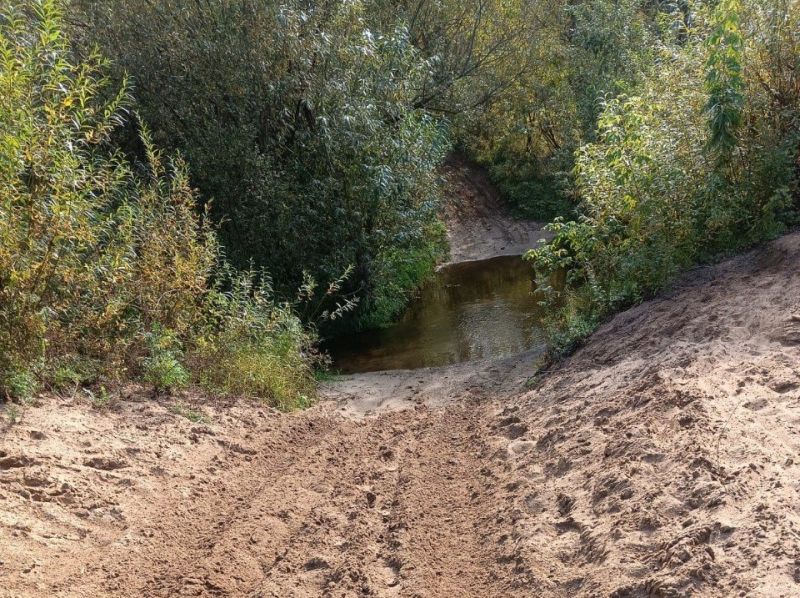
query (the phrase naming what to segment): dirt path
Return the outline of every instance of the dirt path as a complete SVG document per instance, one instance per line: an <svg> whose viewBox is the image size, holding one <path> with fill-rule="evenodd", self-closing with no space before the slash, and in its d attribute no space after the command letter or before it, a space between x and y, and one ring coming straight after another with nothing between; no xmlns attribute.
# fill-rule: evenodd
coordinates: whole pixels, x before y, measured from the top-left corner
<svg viewBox="0 0 800 598"><path fill-rule="evenodd" d="M326 400L336 404L340 414L355 417L369 416L385 412L405 409L419 405L431 407L444 407L471 397L501 399L517 392L529 382L541 357L541 350L532 350L521 354L506 358L479 360L444 366L409 370L392 370L341 376L322 385L321 393Z"/></svg>
<svg viewBox="0 0 800 598"><path fill-rule="evenodd" d="M800 594L800 334L800 232L743 257L689 274L671 294L622 314L603 327L584 348L530 390L478 383L456 403L438 407L415 403L367 417L343 411L334 400L289 417L257 405L197 403L209 423L194 423L170 411L170 401L152 399L137 391L118 399L107 412L93 409L86 400L47 398L25 412L22 421L3 430L0 460L0 595L5 596L465 596L737 596L788 597Z"/></svg>
<svg viewBox="0 0 800 598"><path fill-rule="evenodd" d="M450 199L445 208L445 219L447 224L450 249L450 263L488 259L493 257L520 255L537 246L540 239L548 239L552 235L542 229L542 223L514 219L501 201L486 172L481 168L457 156L453 156L448 159L445 170L450 190Z"/></svg>
<svg viewBox="0 0 800 598"><path fill-rule="evenodd" d="M514 562L508 559L504 530L495 523L503 519L505 488L497 482L504 474L505 462L483 424L493 408L470 401L447 410L417 408L362 420L344 419L333 413L330 403L291 418L241 404L204 409L215 423L198 426L169 414L163 405L130 398L103 415L82 404L57 404L55 399L27 412L25 421L6 431L6 445L16 450L1 459L3 573L10 584L0 587L1 595L169 596L186 595L319 596L453 596L514 595ZM75 426L41 432L63 413L71 413Z"/></svg>

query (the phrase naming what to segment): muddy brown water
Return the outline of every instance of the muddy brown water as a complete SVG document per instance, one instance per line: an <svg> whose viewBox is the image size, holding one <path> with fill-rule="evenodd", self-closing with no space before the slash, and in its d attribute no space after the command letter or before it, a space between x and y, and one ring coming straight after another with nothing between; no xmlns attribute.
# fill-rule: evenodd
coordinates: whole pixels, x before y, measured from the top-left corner
<svg viewBox="0 0 800 598"><path fill-rule="evenodd" d="M533 271L518 255L450 265L440 270L432 281L426 285L399 321L389 327L336 338L325 345L333 360L333 368L344 373L354 373L439 366L486 358L505 357L544 345L545 340L541 324L542 312L534 295Z"/></svg>

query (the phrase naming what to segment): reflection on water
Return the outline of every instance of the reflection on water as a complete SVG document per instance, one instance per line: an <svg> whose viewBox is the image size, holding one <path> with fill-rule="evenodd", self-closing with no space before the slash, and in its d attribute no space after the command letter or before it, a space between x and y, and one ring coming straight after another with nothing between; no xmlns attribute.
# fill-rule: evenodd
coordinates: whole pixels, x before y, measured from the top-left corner
<svg viewBox="0 0 800 598"><path fill-rule="evenodd" d="M401 319L391 327L338 338L326 345L334 361L334 368L349 373L395 369L408 369L449 364L482 358L507 356L545 344L540 325L540 312L533 294L532 270L520 257L501 257L495 259L458 264L444 268L423 290Z"/></svg>

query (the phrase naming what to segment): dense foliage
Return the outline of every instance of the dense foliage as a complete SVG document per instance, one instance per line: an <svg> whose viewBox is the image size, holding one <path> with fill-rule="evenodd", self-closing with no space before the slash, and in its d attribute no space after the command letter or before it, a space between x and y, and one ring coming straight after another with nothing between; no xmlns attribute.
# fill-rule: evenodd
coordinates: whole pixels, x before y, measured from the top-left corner
<svg viewBox="0 0 800 598"><path fill-rule="evenodd" d="M664 286L677 272L697 262L743 248L777 234L797 218L797 161L800 142L800 88L798 84L800 12L797 2L787 0L769 5L723 0L714 6L691 2L691 27L681 14L659 48L657 67L630 95L621 95L606 102L598 121L596 141L583 145L576 155L575 178L581 203L576 221L557 220L551 227L557 235L552 243L529 254L545 286L548 274L561 270L567 271L566 302L560 310L557 323L565 348L590 331L607 314L638 301ZM550 293L554 305L565 300L557 293Z"/></svg>
<svg viewBox="0 0 800 598"><path fill-rule="evenodd" d="M262 396L288 408L310 390L310 368L301 354L310 340L291 311L273 302L269 288L251 288L252 275L232 273L225 265L215 235L206 218L198 211L182 159L168 159L155 149L144 129L140 137L144 162L133 164L108 144L111 132L122 124L130 99L127 86L115 91L104 74L108 65L94 52L78 63L72 61L57 2L14 2L0 16L0 392L8 396L27 397L42 383L61 386L135 374L163 389L182 386L194 378L218 388Z"/></svg>
<svg viewBox="0 0 800 598"><path fill-rule="evenodd" d="M569 346L611 312L649 296L687 267L772 237L797 220L797 162L800 143L800 0L574 0L391 0L173 2L166 0L12 0L0 20L0 386L8 394L26 394L37 384L134 375L164 389L195 382L234 393L264 396L289 407L311 394L309 322L356 327L378 326L390 322L447 251L440 213L443 191L438 168L453 146L485 164L504 196L526 216L553 219L554 241L529 253L542 283L566 277L566 287L548 294L562 345ZM68 10L67 33L62 32L61 9Z"/></svg>
<svg viewBox="0 0 800 598"><path fill-rule="evenodd" d="M355 323L360 327L386 324L404 304L408 295L432 272L445 247L438 217L442 197L436 169L453 142L488 166L502 193L526 216L548 218L571 211L574 152L582 141L592 139L600 106L597 97L626 90L652 60L653 8L643 0L593 0L566 6L550 0L440 2L415 0L310 3L303 0L211 3L177 3L142 0L72 0L78 14L75 30L85 48L97 44L113 60L120 80L126 72L133 77L139 109L158 143L182 151L191 165L192 178L211 210L235 265L265 268L284 297L292 293L305 270L321 281L334 278L351 265L353 269L343 292L360 300Z"/></svg>
<svg viewBox="0 0 800 598"><path fill-rule="evenodd" d="M234 263L242 268L251 264L268 270L282 295L289 296L301 282L303 270L323 281L337 278L349 265L353 268L344 292L360 297L360 324L385 323L405 304L405 296L429 274L445 249L443 231L437 219L440 192L437 169L447 149L445 125L414 104L415 91L422 86L430 66L413 45L402 22L390 22L382 31L372 31L367 22L370 7L361 2L310 3L301 1L179 3L138 0L112 0L104 3L80 2L88 23L80 31L115 61L121 78L126 71L133 76L139 108L159 143L182 151L191 165L192 177L221 227L222 238Z"/></svg>
<svg viewBox="0 0 800 598"><path fill-rule="evenodd" d="M647 0L589 0L567 3L551 0L526 3L524 27L513 44L514 53L503 67L507 84L497 98L462 124L462 142L476 158L487 165L502 194L522 215L543 221L571 213L574 206L573 179L574 154L580 144L594 139L597 120L604 98L611 98L632 88L652 63L657 33L653 3Z"/></svg>

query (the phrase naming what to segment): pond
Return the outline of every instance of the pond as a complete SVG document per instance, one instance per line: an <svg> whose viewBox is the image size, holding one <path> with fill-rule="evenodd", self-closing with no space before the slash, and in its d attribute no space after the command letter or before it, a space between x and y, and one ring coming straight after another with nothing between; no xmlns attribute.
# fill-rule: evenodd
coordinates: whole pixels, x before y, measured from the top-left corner
<svg viewBox="0 0 800 598"><path fill-rule="evenodd" d="M542 313L534 294L532 267L517 256L454 264L441 269L430 283L425 285L399 321L389 327L335 338L324 346L333 359L333 368L344 373L352 373L398 369L412 369L450 364L485 358L505 357L544 345L545 340L541 324Z"/></svg>

